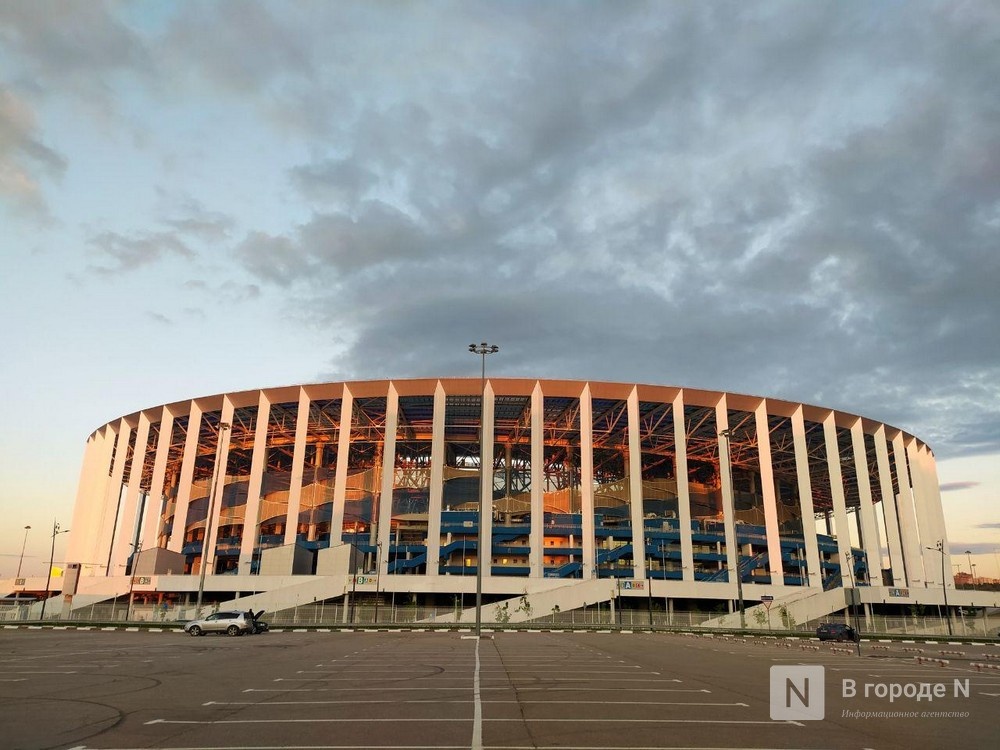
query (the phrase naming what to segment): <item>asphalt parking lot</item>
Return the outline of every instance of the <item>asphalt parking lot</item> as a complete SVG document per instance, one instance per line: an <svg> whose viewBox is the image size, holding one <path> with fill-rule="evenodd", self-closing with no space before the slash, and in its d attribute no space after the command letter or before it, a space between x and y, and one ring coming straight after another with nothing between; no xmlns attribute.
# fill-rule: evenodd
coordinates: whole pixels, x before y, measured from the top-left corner
<svg viewBox="0 0 1000 750"><path fill-rule="evenodd" d="M193 638L177 633L46 630L0 630L0 746L9 750L158 748L164 750L391 748L401 750L460 748L628 748L993 748L1000 733L1000 672L973 667L1000 655L997 646L863 645L861 659L849 647L798 640L721 638L645 633L495 632L478 641L458 632L274 632L259 636ZM771 668L797 665L824 667L825 705L823 720L772 720L769 686ZM933 700L877 695L877 685L945 685ZM853 697L843 696L843 680L854 680L859 693ZM957 679L969 692L953 690ZM866 699L861 688L873 686Z"/></svg>

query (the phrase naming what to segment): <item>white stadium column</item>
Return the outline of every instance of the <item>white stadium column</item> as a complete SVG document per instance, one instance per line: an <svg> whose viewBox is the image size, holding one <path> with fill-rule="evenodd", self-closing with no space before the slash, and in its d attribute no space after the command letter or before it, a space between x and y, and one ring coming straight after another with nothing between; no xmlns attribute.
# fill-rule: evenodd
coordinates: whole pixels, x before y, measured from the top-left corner
<svg viewBox="0 0 1000 750"><path fill-rule="evenodd" d="M253 554L259 538L258 528L261 521L260 514L262 501L263 476L265 471L268 450L267 441L270 416L270 400L265 391L261 390L258 396L258 406L255 427L251 466L240 548L239 565L238 569L241 574L249 574L252 568ZM333 537L331 530L331 545Z"/></svg>
<svg viewBox="0 0 1000 750"><path fill-rule="evenodd" d="M683 391L679 391L672 402L672 410L675 446L675 476L677 483L682 575L684 581L694 581L693 542L693 532L691 520L689 480L688 475L686 433Z"/></svg>
<svg viewBox="0 0 1000 750"><path fill-rule="evenodd" d="M398 424L399 396L394 386L390 381L387 394L384 445L382 457L382 479L378 514L377 543L381 545L381 555L376 554L379 575L388 575L389 546L391 538L391 524L395 470L395 455Z"/></svg>
<svg viewBox="0 0 1000 750"><path fill-rule="evenodd" d="M593 454L593 421L591 392L589 383L584 386L580 399L580 407L579 412L580 428L581 507L582 529L582 576L584 580L597 576L596 561L594 501Z"/></svg>
<svg viewBox="0 0 1000 750"><path fill-rule="evenodd" d="M305 454L308 434L310 398L305 388L300 386L297 414L290 484L287 508L284 541L285 545L296 544L301 501Z"/></svg>
<svg viewBox="0 0 1000 750"><path fill-rule="evenodd" d="M727 398L726 394L722 394L716 405L716 437L719 459L720 477L723 502L724 534L725 533L728 576L729 583L736 584L739 576L739 549L737 541L735 521L735 503L733 491L730 438L720 435L729 429Z"/></svg>
<svg viewBox="0 0 1000 750"><path fill-rule="evenodd" d="M886 438L885 425L880 423L874 434L882 509L889 553L893 584L899 587L906 586L906 576L897 515L895 494L893 489L891 469Z"/></svg>
<svg viewBox="0 0 1000 750"><path fill-rule="evenodd" d="M161 408L153 468L149 493L146 500L140 535L144 549L160 547L160 537L164 519L163 514L165 506L164 495L164 487L166 468L172 436L173 424L173 415L166 406Z"/></svg>
<svg viewBox="0 0 1000 750"><path fill-rule="evenodd" d="M231 440L234 406L232 402L227 395L223 401L223 406L219 422L230 425L230 429L220 429L215 460L217 464L217 471L212 471L216 476L215 488L209 487L209 495L210 501L214 491L214 509L212 510L211 533L202 548L202 564L207 566L207 573L214 573L217 542L222 512L228 465L229 448Z"/></svg>
<svg viewBox="0 0 1000 750"><path fill-rule="evenodd" d="M143 411L139 415L133 452L126 470L126 490L124 504L120 512L115 537L111 566L112 570L125 574L128 558L132 554L139 512L141 478L145 459L151 421L147 412Z"/></svg>
<svg viewBox="0 0 1000 750"><path fill-rule="evenodd" d="M815 524L815 513L812 493L808 451L806 442L803 409L801 404L796 407L792 415L792 424L796 471L803 536L806 554L807 572L807 586L822 588L823 583Z"/></svg>
<svg viewBox="0 0 1000 750"><path fill-rule="evenodd" d="M87 441L78 487L66 550L67 562L81 563L81 575L85 574L85 564L95 559L93 543L100 525L101 511L100 507L91 501L96 476L99 470L103 438L100 429L90 436Z"/></svg>
<svg viewBox="0 0 1000 750"><path fill-rule="evenodd" d="M533 578L544 578L544 397L541 385L536 381L531 397L531 427L530 431L531 469L531 517L529 567L529 576Z"/></svg>
<svg viewBox="0 0 1000 750"><path fill-rule="evenodd" d="M933 454L926 445L922 445L918 453L920 458L921 471L929 503L928 512L936 532L936 536L944 542L943 546L945 555L945 569L949 571L953 570L951 560L939 481ZM949 588L956 587L953 575L947 575L946 582Z"/></svg>
<svg viewBox="0 0 1000 750"><path fill-rule="evenodd" d="M823 424L828 469L833 507L842 586L849 585L851 578L848 556L851 550L851 543L839 450L839 444L834 412L830 411L824 419Z"/></svg>
<svg viewBox="0 0 1000 750"><path fill-rule="evenodd" d="M441 382L437 381L434 393L431 451L431 463L427 537L426 544L426 576L439 576L440 546L443 499L443 479L446 460L445 443L446 402L447 397Z"/></svg>
<svg viewBox="0 0 1000 750"><path fill-rule="evenodd" d="M784 585L783 562L781 558L780 531L778 521L777 499L774 483L769 424L766 400L761 400L755 409L755 427L757 438L759 467L763 500L769 564L768 568L772 584Z"/></svg>
<svg viewBox="0 0 1000 750"><path fill-rule="evenodd" d="M642 466L638 393L637 387L633 387L627 399L628 425L628 458L630 519L632 527L633 565L633 578L646 579L645 535L643 505Z"/></svg>
<svg viewBox="0 0 1000 750"><path fill-rule="evenodd" d="M338 455L335 473L334 498L331 526L331 547L343 543L343 535L344 517L346 505L346 490L350 456L351 436L353 421L353 395L346 383L343 387L338 445Z"/></svg>
<svg viewBox="0 0 1000 750"><path fill-rule="evenodd" d="M191 402L183 456L170 538L168 544L168 549L175 552L181 552L184 547L189 506L194 472L197 456L203 410L197 400Z"/></svg>
<svg viewBox="0 0 1000 750"><path fill-rule="evenodd" d="M105 503L105 511L101 531L101 543L100 547L102 554L107 556L104 562L106 576L115 576L119 574L113 566L113 559L119 523L119 509L121 504L122 486L129 440L131 433L131 427L123 417L118 425L113 466Z"/></svg>
<svg viewBox="0 0 1000 750"><path fill-rule="evenodd" d="M951 574L947 559L945 561L944 575L945 581L942 581L942 572L941 557L938 552L932 549L941 538L929 512L929 501L923 480L916 441L912 436L904 441L908 462L914 509L917 523L918 537L923 560L925 580L937 582L943 585Z"/></svg>
<svg viewBox="0 0 1000 750"><path fill-rule="evenodd" d="M896 497L896 507L899 520L908 586L912 587L922 584L926 586L929 576L925 576L922 545L919 537L909 470L907 466L906 451L902 433L897 432L892 439L894 461L899 491Z"/></svg>
<svg viewBox="0 0 1000 750"><path fill-rule="evenodd" d="M107 502L110 494L110 484L114 461L113 457L117 434L112 424L107 424L99 432L101 439L97 470L92 487L89 500L93 517L93 535L89 545L90 553L85 562L89 567L89 575L95 575L106 572L106 564L109 548L104 546L103 527L105 519ZM110 525L107 540L110 545Z"/></svg>
<svg viewBox="0 0 1000 750"><path fill-rule="evenodd" d="M869 582L875 585L882 585L882 555L878 535L878 528L875 517L867 458L867 449L865 444L862 420L858 418L851 427L851 435L859 497L859 513L862 535L862 546L866 554Z"/></svg>

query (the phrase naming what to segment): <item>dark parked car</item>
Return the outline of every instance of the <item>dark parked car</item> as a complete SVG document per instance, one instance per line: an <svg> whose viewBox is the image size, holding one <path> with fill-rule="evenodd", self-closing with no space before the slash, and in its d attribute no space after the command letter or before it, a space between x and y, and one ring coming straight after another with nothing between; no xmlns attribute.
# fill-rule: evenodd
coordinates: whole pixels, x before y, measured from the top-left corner
<svg viewBox="0 0 1000 750"><path fill-rule="evenodd" d="M833 640L840 642L849 641L856 642L860 640L859 634L849 625L841 623L824 623L818 627L816 633L820 641Z"/></svg>
<svg viewBox="0 0 1000 750"><path fill-rule="evenodd" d="M267 623L260 619L264 613L264 609L253 614L252 610L248 610L247 614L251 617L253 626L253 633L257 634L265 632L270 628Z"/></svg>

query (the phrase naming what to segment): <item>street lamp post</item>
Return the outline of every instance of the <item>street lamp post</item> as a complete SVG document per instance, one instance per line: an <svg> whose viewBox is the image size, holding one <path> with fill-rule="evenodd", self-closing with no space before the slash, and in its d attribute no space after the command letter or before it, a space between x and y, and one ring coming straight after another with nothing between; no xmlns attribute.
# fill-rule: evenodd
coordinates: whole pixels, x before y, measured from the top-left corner
<svg viewBox="0 0 1000 750"><path fill-rule="evenodd" d="M975 576L974 571L974 567L971 560L971 551L966 549L965 553L967 557L969 563L970 573L970 581L972 590L976 590Z"/></svg>
<svg viewBox="0 0 1000 750"><path fill-rule="evenodd" d="M22 549L20 554L19 561L15 578L15 587L17 584L17 580L20 579L24 554L26 545L27 532L32 528L29 524L24 527L24 536L22 544ZM19 590L15 588L15 608L18 604L19 596Z"/></svg>
<svg viewBox="0 0 1000 750"><path fill-rule="evenodd" d="M357 528L355 524L354 540L352 544L351 557L352 582L349 609L349 623L353 625L356 602L357 568L356 556L357 552Z"/></svg>
<svg viewBox="0 0 1000 750"><path fill-rule="evenodd" d="M67 533L70 529L60 529L59 523L54 520L51 541L50 559L44 597L42 603L40 616L39 620L44 620L45 612L50 586L52 569L54 562L54 546L56 536L63 533Z"/></svg>
<svg viewBox="0 0 1000 750"><path fill-rule="evenodd" d="M481 636L482 610L482 572L484 559L483 540L483 502L485 467L483 461L484 452L485 390L485 363L487 354L496 354L499 350L499 346L491 345L484 341L480 345L470 344L468 350L472 353L480 355L482 359L481 382L481 410L479 430L479 438L480 466L478 488L477 556L476 591L476 638Z"/></svg>
<svg viewBox="0 0 1000 750"><path fill-rule="evenodd" d="M206 573L206 561L208 557L210 541L212 519L214 512L217 480L219 472L219 465L223 457L221 451L224 433L231 425L225 422L220 422L219 426L216 453L216 459L214 464L211 485L209 489L209 501L205 529L205 533L202 545L199 579L199 585L196 603L196 617L200 617Z"/></svg>
<svg viewBox="0 0 1000 750"><path fill-rule="evenodd" d="M376 625L378 621L378 611L380 599L380 570L381 564L382 542L379 540L376 544L376 594L373 621Z"/></svg>
<svg viewBox="0 0 1000 750"><path fill-rule="evenodd" d="M941 556L941 569L942 585L944 601L945 614L949 636L953 635L950 611L948 606L945 564L944 540L939 540L934 547L926 547L925 549L938 552Z"/></svg>
<svg viewBox="0 0 1000 750"><path fill-rule="evenodd" d="M853 616L854 626L858 656L861 656L860 641L860 624L857 611L857 604L855 599L857 592L857 588L854 569L854 553L848 553L848 566L851 579L851 608Z"/></svg>
<svg viewBox="0 0 1000 750"><path fill-rule="evenodd" d="M731 429L727 428L719 433L719 436L726 439L726 452L729 481L729 506L725 509L732 521L734 532L734 541L736 545L736 569L735 573L738 597L741 629L746 629L745 610L742 587L740 564L740 547L737 535L738 531L735 521L735 501L733 496L734 488L732 472L731 447Z"/></svg>
<svg viewBox="0 0 1000 750"><path fill-rule="evenodd" d="M130 585L125 620L128 623L133 601L134 585L136 576L136 567L139 561L141 554L143 541L140 539L134 544L130 544L133 548L133 554L132 563L130 571Z"/></svg>

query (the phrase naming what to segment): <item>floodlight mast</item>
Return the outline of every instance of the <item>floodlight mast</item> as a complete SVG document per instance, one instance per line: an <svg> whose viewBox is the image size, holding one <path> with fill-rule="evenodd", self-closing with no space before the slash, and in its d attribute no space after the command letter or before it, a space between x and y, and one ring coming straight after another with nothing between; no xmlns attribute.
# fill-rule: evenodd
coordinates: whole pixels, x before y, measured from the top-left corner
<svg viewBox="0 0 1000 750"><path fill-rule="evenodd" d="M483 546L483 500L485 467L483 461L483 457L485 409L485 363L487 354L494 354L499 351L499 347L483 341L478 345L471 343L468 347L469 352L480 355L482 360L481 379L481 411L479 429L479 472L477 510L477 550L476 583L476 609L475 632L477 638L481 636L482 616L482 572L484 559Z"/></svg>

